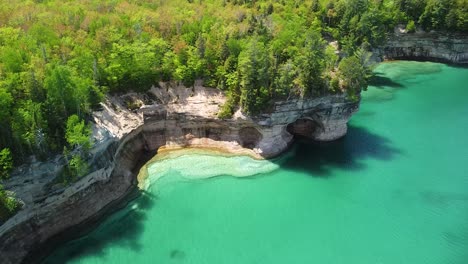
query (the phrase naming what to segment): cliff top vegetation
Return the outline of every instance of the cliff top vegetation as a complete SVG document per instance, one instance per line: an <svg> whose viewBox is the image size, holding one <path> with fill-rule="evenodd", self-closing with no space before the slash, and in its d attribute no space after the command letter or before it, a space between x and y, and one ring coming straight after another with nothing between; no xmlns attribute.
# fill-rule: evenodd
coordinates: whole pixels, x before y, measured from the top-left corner
<svg viewBox="0 0 468 264"><path fill-rule="evenodd" d="M387 35L398 24L408 25L408 29L467 31L468 4L466 0L295 0L163 0L153 1L93 0L71 1L41 0L31 1L13 0L1 2L0 8L0 150L8 152L6 160L19 163L32 154L43 160L51 153L63 152L69 161L69 173L78 176L86 172L86 138L90 133L87 121L92 111L97 109L106 93L144 92L161 81L176 81L191 87L196 79L202 79L205 86L216 87L225 91L229 99L219 113L219 117L229 117L239 105L247 115L260 112L273 100L295 96L318 96L331 93L347 93L353 98L365 86L369 70L366 66L367 51L384 42ZM11 167L0 167L0 177L7 178Z"/></svg>

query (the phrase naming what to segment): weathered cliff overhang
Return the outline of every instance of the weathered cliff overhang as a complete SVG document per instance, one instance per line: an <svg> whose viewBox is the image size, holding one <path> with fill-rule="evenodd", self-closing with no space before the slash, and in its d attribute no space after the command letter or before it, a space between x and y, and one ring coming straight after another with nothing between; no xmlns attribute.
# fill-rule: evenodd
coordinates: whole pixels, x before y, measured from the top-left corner
<svg viewBox="0 0 468 264"><path fill-rule="evenodd" d="M64 241L82 234L103 217L121 206L138 191L137 175L140 169L161 147L168 148L191 147L214 148L233 153L250 155L259 158L268 158L278 155L288 148L294 138L292 134L301 134L315 140L326 141L338 139L346 134L348 121L354 112L358 110L359 102L351 101L344 95L331 95L325 97L284 101L275 103L272 113L256 117L235 116L231 119L223 120L217 118L212 114L202 115L203 111L193 111L185 102L184 108L176 105L153 105L142 108L138 114L142 116L143 123L124 136L108 139L96 145L92 162L93 172L66 188L52 192L42 191L42 195L48 194L40 199L31 199L26 207L0 227L0 251L2 263L34 263L40 260L59 244ZM312 130L301 129L298 125L302 120L312 120L316 127ZM108 134L121 135L118 128ZM207 94L201 87L199 93ZM100 113L108 119L109 114ZM111 112L112 107L103 107ZM109 121L101 120L103 124Z"/></svg>
<svg viewBox="0 0 468 264"><path fill-rule="evenodd" d="M423 32L416 33L396 33L390 36L387 42L381 47L374 50L374 53L382 59L390 60L395 59L431 61L455 64L468 65L468 34L464 33Z"/></svg>

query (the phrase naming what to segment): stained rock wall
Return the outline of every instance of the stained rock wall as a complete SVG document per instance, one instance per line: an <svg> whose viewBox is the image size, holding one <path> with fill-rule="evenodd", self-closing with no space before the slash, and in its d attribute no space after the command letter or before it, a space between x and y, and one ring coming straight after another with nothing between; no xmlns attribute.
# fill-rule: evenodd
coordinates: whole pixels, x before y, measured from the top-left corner
<svg viewBox="0 0 468 264"><path fill-rule="evenodd" d="M0 227L0 258L3 263L33 263L38 261L60 243L81 231L120 205L137 189L136 176L140 167L154 155L159 148L198 147L218 148L229 152L249 155L259 158L266 158L281 154L293 141L293 134L304 135L316 140L328 141L336 139L345 135L348 121L352 114L357 111L359 102L348 101L344 95L335 95L312 99L297 99L276 103L271 113L256 117L247 117L237 114L233 119L223 120L216 118L216 110L225 99L219 91L197 86L192 89L176 87L170 91L180 90L182 94L173 95L162 94L167 101L163 104L154 103L141 108L137 113L127 112L115 102L104 107L104 112L98 113L94 130L96 137L100 137L93 150L93 156L90 160L93 172L68 187L52 191L47 179L52 181L57 170L51 170L49 177L44 173L44 182L28 192L21 189L26 183L8 186L19 194L28 196L25 207ZM310 120L316 125L313 130L301 129L296 124L298 120ZM177 101L170 100L177 97Z"/></svg>
<svg viewBox="0 0 468 264"><path fill-rule="evenodd" d="M417 33L399 33L397 32L389 38L385 45L373 51L375 54L382 59L399 59L422 60L426 60L449 63L468 65L468 33L462 33L421 32Z"/></svg>
<svg viewBox="0 0 468 264"><path fill-rule="evenodd" d="M342 94L309 99L295 99L275 103L271 113L255 117L247 117L238 112L232 119L220 120L215 116L226 99L220 90L205 88L198 83L192 88L162 83L159 88L151 88L152 96L157 99L150 105L146 105L137 112L128 111L117 97L103 105L103 111L95 113L95 123L93 133L96 140L90 160L92 172L69 187L61 187L53 184L53 180L64 163L63 158L58 157L46 163L34 163L20 167L13 178L5 183L7 189L14 190L26 205L16 215L0 226L0 263L35 263L63 241L77 235L107 214L117 208L137 190L136 176L140 167L162 148L196 147L217 148L229 152L250 155L257 158L268 158L280 154L291 144L295 135L322 141L334 140L345 135L349 118L358 110L359 102L348 101ZM373 51L378 59L406 59L429 60L461 64L468 64L468 39L466 34L422 33L409 34L396 32L383 47ZM131 100L139 99L145 105L145 99L132 94Z"/></svg>

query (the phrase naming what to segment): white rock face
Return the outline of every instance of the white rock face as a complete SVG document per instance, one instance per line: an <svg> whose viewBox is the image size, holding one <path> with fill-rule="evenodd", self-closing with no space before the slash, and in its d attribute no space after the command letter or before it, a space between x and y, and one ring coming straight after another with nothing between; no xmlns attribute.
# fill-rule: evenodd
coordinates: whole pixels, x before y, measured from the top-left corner
<svg viewBox="0 0 468 264"><path fill-rule="evenodd" d="M121 138L130 132L143 124L143 117L141 114L135 113L127 109L122 99L116 96L109 96L106 100L104 104L102 104L102 111L94 112L93 117L94 122L93 129L93 138L99 142L106 140L110 137ZM134 98L134 100L138 100L138 98Z"/></svg>

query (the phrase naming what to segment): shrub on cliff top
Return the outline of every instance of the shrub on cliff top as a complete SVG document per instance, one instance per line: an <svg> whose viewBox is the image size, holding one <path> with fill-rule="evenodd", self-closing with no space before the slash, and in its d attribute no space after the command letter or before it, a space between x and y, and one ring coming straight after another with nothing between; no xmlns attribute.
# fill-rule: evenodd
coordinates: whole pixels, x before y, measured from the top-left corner
<svg viewBox="0 0 468 264"><path fill-rule="evenodd" d="M410 20L407 25L406 28L407 32L410 33L414 33L416 29L415 24L416 23L412 20Z"/></svg>
<svg viewBox="0 0 468 264"><path fill-rule="evenodd" d="M13 163L12 156L10 149L6 148L5 148L0 151L0 179L5 179L9 177L9 174L13 167Z"/></svg>
<svg viewBox="0 0 468 264"><path fill-rule="evenodd" d="M13 197L9 196L5 190L4 190L2 185L0 185L0 223L4 222L5 221L13 215L19 209L19 205L20 205L17 200Z"/></svg>

